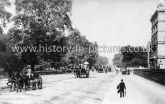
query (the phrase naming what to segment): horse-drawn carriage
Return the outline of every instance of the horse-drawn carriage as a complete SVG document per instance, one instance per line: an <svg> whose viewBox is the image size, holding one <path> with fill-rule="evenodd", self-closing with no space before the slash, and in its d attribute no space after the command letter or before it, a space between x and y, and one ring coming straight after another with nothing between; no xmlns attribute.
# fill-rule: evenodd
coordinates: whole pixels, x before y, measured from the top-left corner
<svg viewBox="0 0 165 104"><path fill-rule="evenodd" d="M89 77L89 73L90 71L88 66L86 66L90 63L86 62L85 63L80 65L76 65L73 69L74 74L76 78L81 78L85 76L85 78L88 78Z"/></svg>
<svg viewBox="0 0 165 104"><path fill-rule="evenodd" d="M103 68L101 67L98 68L98 73L103 73Z"/></svg>
<svg viewBox="0 0 165 104"><path fill-rule="evenodd" d="M88 78L89 76L89 69L87 68L81 68L77 69L77 68L74 70L74 74L76 78L81 78L85 76L85 78Z"/></svg>
<svg viewBox="0 0 165 104"><path fill-rule="evenodd" d="M13 74L13 75L8 78L8 80L7 85L9 86L11 91L15 91L15 89L18 93L18 91L22 91L23 89L28 90L31 88L32 90L36 90L38 87L38 89L42 89L42 79L37 73L33 72L30 77L24 74L16 72L16 73Z"/></svg>
<svg viewBox="0 0 165 104"><path fill-rule="evenodd" d="M125 75L130 75L130 70L125 70L127 69L123 70L122 69L122 74Z"/></svg>

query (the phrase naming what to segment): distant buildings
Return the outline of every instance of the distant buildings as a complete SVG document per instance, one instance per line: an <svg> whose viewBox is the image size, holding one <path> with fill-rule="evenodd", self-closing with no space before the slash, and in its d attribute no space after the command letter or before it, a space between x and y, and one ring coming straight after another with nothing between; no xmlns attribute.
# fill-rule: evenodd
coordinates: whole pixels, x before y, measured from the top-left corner
<svg viewBox="0 0 165 104"><path fill-rule="evenodd" d="M158 5L157 9L153 15L152 16L150 20L152 24L152 26L151 31L152 29L151 41L148 45L148 48L151 50L147 53L149 53L148 58L148 64L151 69L165 69L165 4L164 2L160 2Z"/></svg>

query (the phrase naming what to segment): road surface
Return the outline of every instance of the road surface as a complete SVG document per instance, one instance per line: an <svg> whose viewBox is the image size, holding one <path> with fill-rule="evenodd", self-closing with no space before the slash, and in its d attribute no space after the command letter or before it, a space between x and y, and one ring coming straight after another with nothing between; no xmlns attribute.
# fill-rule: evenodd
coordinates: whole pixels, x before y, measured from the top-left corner
<svg viewBox="0 0 165 104"><path fill-rule="evenodd" d="M91 73L91 74L90 78L74 78L73 74L55 75L49 75L43 76L42 75L44 84L43 89L39 90L31 91L25 91L17 93L15 92L9 92L9 89L1 89L0 92L0 104L165 104L165 87L156 83L141 77L134 75L120 75L119 73L116 77L114 73L107 73L109 74L101 73ZM126 97L124 98L120 98L116 88L121 79L123 79L126 84L127 90ZM4 86L6 86L4 82L7 80L0 80L0 84Z"/></svg>
<svg viewBox="0 0 165 104"><path fill-rule="evenodd" d="M4 90L6 91L1 90L0 95L0 104L101 104L106 94L110 87L114 77L113 78L114 74L112 73L104 74L106 73L91 73L90 76L90 78L74 78L73 74L55 75L50 75L42 76L43 78L43 89L39 90L31 91L25 91L17 93L18 92L9 92L9 89ZM4 81L1 81L1 86L2 85L5 86L5 83L3 84L2 82L5 82L5 79Z"/></svg>

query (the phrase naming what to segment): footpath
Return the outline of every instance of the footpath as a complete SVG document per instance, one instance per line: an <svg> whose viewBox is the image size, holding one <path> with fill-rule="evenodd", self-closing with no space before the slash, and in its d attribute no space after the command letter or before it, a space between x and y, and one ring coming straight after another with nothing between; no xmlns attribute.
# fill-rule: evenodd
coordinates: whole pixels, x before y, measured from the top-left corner
<svg viewBox="0 0 165 104"><path fill-rule="evenodd" d="M165 104L165 98L164 100L165 94L165 86L161 85L149 80L139 76L135 75L119 75L121 74L117 75L112 83L111 87L108 92L102 103L103 104ZM126 97L122 98L120 98L119 94L117 92L117 86L121 80L122 79L123 79L126 85L127 90L126 91Z"/></svg>

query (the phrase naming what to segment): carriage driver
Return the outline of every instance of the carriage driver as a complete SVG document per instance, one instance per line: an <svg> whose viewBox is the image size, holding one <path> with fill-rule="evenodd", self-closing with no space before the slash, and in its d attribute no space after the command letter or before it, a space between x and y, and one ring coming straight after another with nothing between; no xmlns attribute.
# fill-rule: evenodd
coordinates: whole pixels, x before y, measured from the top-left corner
<svg viewBox="0 0 165 104"><path fill-rule="evenodd" d="M28 65L27 68L27 75L29 78L30 79L32 74L31 69L31 65Z"/></svg>

